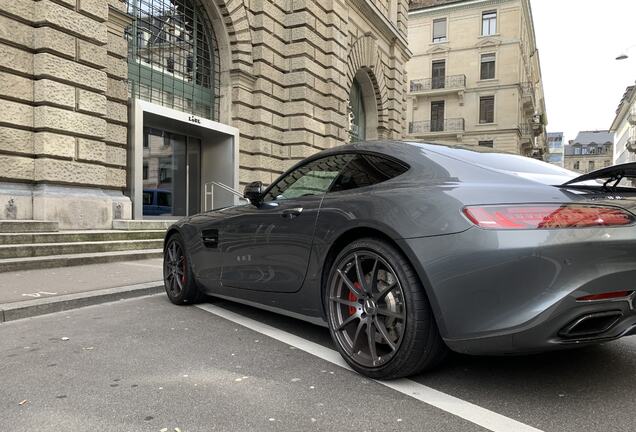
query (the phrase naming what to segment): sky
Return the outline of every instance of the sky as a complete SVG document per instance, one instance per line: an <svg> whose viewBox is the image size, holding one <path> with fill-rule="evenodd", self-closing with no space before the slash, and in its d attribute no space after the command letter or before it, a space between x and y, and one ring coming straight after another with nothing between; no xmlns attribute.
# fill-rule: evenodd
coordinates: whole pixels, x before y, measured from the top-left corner
<svg viewBox="0 0 636 432"><path fill-rule="evenodd" d="M564 132L566 142L574 139L579 130L606 130L610 127L621 99L627 86L633 84L636 80L636 0L606 0L602 2L589 0L531 0L543 79L548 121L547 132ZM616 57L630 47L628 60L616 61Z"/></svg>

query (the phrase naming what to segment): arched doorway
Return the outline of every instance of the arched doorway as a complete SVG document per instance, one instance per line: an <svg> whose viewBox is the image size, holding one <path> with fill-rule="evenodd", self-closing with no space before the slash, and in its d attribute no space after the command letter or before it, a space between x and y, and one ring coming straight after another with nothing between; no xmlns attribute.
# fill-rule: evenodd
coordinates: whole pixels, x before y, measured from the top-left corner
<svg viewBox="0 0 636 432"><path fill-rule="evenodd" d="M131 97L143 100L212 120L219 119L219 106L218 99L220 87L219 60L219 52L216 36L206 12L201 5L191 0L127 0L128 13L135 18L132 24L126 31L129 51L128 60L128 74Z"/></svg>
<svg viewBox="0 0 636 432"><path fill-rule="evenodd" d="M368 71L362 68L356 74L353 79L349 96L349 114L350 122L349 133L351 142L378 139L378 114L376 98L374 87Z"/></svg>

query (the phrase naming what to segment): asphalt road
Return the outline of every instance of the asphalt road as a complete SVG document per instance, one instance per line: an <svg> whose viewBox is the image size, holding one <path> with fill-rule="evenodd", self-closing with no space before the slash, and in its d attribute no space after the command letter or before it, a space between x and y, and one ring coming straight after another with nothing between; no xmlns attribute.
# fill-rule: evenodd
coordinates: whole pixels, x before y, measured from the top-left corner
<svg viewBox="0 0 636 432"><path fill-rule="evenodd" d="M123 301L7 323L0 325L0 431L175 431L298 431L302 430L339 431L480 431L487 430L461 417L439 409L306 352L197 307L176 307L162 295ZM413 381L543 431L635 431L636 339L632 338L594 348L528 357L482 358L453 355L444 367L422 376L413 377ZM327 348L332 348L327 329L228 302L218 302L214 305Z"/></svg>

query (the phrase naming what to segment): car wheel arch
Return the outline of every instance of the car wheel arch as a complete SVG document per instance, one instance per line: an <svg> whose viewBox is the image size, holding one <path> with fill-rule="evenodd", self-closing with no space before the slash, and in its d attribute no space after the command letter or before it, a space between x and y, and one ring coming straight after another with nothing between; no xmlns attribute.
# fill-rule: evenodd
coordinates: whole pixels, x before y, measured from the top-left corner
<svg viewBox="0 0 636 432"><path fill-rule="evenodd" d="M444 324L439 312L438 304L425 271L421 266L414 264L414 258L413 254L403 242L396 241L384 232L376 228L366 227L355 227L341 233L331 245L323 261L323 267L321 271L320 286L320 300L323 318L326 319L326 305L324 304L325 292L330 270L339 252L348 244L356 240L363 238L376 238L385 241L397 249L413 267L423 287L431 305L434 316L440 330L445 329Z"/></svg>
<svg viewBox="0 0 636 432"><path fill-rule="evenodd" d="M172 227L167 230L167 231L164 238L164 248L171 237L176 234L180 234L179 230L177 228L173 227Z"/></svg>

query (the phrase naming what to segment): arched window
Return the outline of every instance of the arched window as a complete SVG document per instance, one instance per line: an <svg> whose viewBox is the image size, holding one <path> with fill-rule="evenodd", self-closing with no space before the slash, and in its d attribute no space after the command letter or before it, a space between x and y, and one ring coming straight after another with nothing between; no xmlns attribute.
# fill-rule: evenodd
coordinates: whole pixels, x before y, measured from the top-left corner
<svg viewBox="0 0 636 432"><path fill-rule="evenodd" d="M219 59L216 37L206 13L197 0L127 0L128 13L136 19L126 32L129 47L128 66L129 90L132 97L141 99L206 118L217 120L219 115L218 99L220 86L218 69Z"/></svg>
<svg viewBox="0 0 636 432"><path fill-rule="evenodd" d="M366 113L363 94L361 86L356 77L353 81L349 98L350 102L350 110L351 108L350 116L352 116L351 127L350 133L352 142L358 141L362 141L366 139Z"/></svg>

